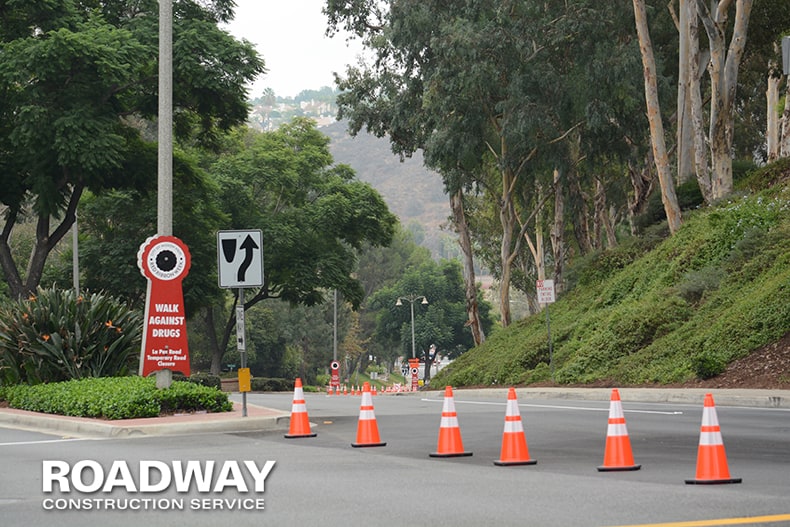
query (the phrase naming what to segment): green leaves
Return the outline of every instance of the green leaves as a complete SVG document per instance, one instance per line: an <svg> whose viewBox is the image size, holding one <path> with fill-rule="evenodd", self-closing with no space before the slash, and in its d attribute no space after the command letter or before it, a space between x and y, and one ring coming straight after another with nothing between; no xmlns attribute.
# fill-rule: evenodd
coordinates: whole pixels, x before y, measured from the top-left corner
<svg viewBox="0 0 790 527"><path fill-rule="evenodd" d="M26 383L33 384L88 377L114 376L127 373L133 364L139 351L142 323L140 314L127 308L124 304L103 294L87 294L79 297L71 290L59 290L53 289L39 290L28 299L4 305L0 310L0 380L6 383Z"/></svg>
<svg viewBox="0 0 790 527"><path fill-rule="evenodd" d="M312 120L297 118L276 131L260 133L249 131L246 139L247 147L220 159L211 170L218 175L222 205L232 216L230 228L261 228L263 232L267 290L264 295L313 306L323 300L323 290L336 288L356 307L362 302L363 292L357 280L351 278L358 249L364 244L385 245L392 239L396 219L377 192L367 184L357 181L348 166L335 166L328 148L329 138L320 132Z"/></svg>
<svg viewBox="0 0 790 527"><path fill-rule="evenodd" d="M226 394L214 388L183 381L174 381L169 389L157 390L154 378L128 377L104 377L30 386L21 385L4 388L4 396L11 407L31 411L63 415L94 418L123 419L155 417L162 413L199 411L220 412L229 411L233 408Z"/></svg>
<svg viewBox="0 0 790 527"><path fill-rule="evenodd" d="M7 242L11 231L6 228L0 243L3 271L14 297L23 296L37 287L48 255L72 224L78 200L85 189L98 193L109 189L140 188L141 146L157 114L158 86L158 2L121 0L114 2L49 0L5 3L0 11L0 201L15 212L30 207L38 216L36 245L23 283ZM215 0L211 2L177 1L174 11L174 82L173 93L175 132L179 139L216 147L217 132L245 122L248 110L245 86L263 71L263 63L250 43L237 41L217 26L232 16L234 3L229 0ZM17 216L8 215L9 225L14 225ZM51 218L60 222L50 229Z"/></svg>

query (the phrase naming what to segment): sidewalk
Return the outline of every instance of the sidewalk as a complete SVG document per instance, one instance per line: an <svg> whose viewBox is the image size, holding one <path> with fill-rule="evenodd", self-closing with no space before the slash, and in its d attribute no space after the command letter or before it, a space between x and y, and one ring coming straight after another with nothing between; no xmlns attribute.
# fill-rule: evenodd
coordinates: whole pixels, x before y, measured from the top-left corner
<svg viewBox="0 0 790 527"><path fill-rule="evenodd" d="M41 431L55 432L65 435L81 437L105 438L195 434L223 432L236 432L287 429L291 414L276 410L247 404L247 417L242 416L242 405L235 402L232 412L209 413L177 414L161 417L119 420L110 420L74 417L38 413L8 408L0 408L0 426Z"/></svg>

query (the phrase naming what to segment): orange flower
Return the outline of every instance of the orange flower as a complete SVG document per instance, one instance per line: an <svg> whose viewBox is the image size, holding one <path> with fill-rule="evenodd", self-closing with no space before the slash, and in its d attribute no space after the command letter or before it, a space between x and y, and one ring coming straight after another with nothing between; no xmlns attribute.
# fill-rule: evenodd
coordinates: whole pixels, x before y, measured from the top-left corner
<svg viewBox="0 0 790 527"><path fill-rule="evenodd" d="M42 335L43 340L45 341L49 341L50 340L50 336L51 335L46 334Z"/></svg>
<svg viewBox="0 0 790 527"><path fill-rule="evenodd" d="M107 320L109 321L105 322L105 326L109 328L113 328L114 327L111 320Z"/></svg>
<svg viewBox="0 0 790 527"><path fill-rule="evenodd" d="M33 294L31 294L28 299L30 301L36 301L37 299L37 297Z"/></svg>

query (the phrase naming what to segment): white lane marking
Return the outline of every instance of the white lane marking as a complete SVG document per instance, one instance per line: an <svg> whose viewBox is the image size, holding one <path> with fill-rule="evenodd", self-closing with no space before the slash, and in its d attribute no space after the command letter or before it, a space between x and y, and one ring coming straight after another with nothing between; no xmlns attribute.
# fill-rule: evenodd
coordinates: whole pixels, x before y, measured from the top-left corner
<svg viewBox="0 0 790 527"><path fill-rule="evenodd" d="M519 403L518 406L538 408L575 410L603 412L609 412L609 407L601 408L597 408L578 406L529 404L527 403ZM682 415L683 411L662 411L640 410L624 410L625 413L640 413L666 415ZM454 403L503 406L507 403L483 401L466 401L454 399ZM444 400L425 398L421 401L432 402L442 402Z"/></svg>
<svg viewBox="0 0 790 527"><path fill-rule="evenodd" d="M82 441L88 441L101 440L96 438L63 438L61 439L44 440L32 441L24 441L12 442L0 443L0 446L32 445L40 444L57 443L67 442Z"/></svg>

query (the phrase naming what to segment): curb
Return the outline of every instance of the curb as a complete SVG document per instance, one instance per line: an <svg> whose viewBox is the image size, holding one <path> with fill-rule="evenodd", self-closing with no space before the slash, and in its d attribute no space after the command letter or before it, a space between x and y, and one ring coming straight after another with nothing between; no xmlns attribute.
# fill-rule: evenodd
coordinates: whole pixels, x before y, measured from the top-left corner
<svg viewBox="0 0 790 527"><path fill-rule="evenodd" d="M55 432L65 435L86 438L117 438L196 434L262 431L288 429L289 414L276 410L250 406L251 411L266 415L250 415L243 417L236 410L229 415L219 414L194 414L171 417L109 421L94 419L44 414L7 408L0 409L0 424L15 428L37 431Z"/></svg>

